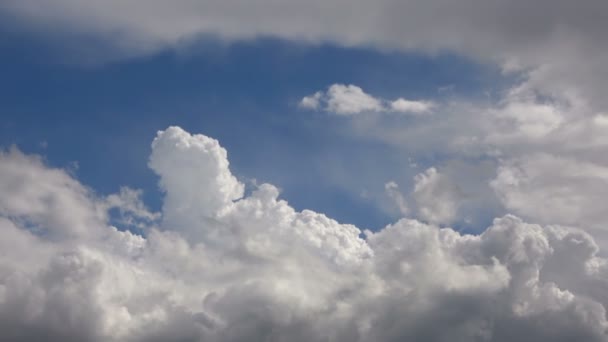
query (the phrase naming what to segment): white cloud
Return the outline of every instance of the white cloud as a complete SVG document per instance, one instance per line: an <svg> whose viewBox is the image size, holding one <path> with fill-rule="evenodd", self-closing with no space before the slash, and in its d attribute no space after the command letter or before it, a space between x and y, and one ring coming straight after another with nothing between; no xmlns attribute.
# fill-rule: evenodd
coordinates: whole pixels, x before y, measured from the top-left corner
<svg viewBox="0 0 608 342"><path fill-rule="evenodd" d="M147 225L149 225L160 218L160 213L154 212L150 212L143 202L141 198L143 191L126 187L121 187L119 194L112 194L106 197L105 202L105 210L117 209L120 215L120 222L125 225L143 228Z"/></svg>
<svg viewBox="0 0 608 342"><path fill-rule="evenodd" d="M96 229L106 218L104 213L90 199L91 195L87 189L75 180L66 171L46 168L39 157L25 155L14 147L7 151L0 151L0 208L0 215L4 216L29 226L33 229L47 235L59 238L86 236L97 233Z"/></svg>
<svg viewBox="0 0 608 342"><path fill-rule="evenodd" d="M327 92L327 103L326 110L333 113L346 115L369 111L372 112L382 111L383 107L381 101L366 93L359 87L354 85L349 85L335 84L330 86Z"/></svg>
<svg viewBox="0 0 608 342"><path fill-rule="evenodd" d="M355 85L332 84L325 93L319 91L311 95L303 97L300 103L300 107L310 109L322 109L327 112L333 113L339 115L351 115L368 112L372 113L375 112L412 113L417 114L428 112L434 107L434 103L427 101L413 101L400 98L392 102L379 98L373 96L363 91L363 89Z"/></svg>
<svg viewBox="0 0 608 342"><path fill-rule="evenodd" d="M220 146L218 141L203 135L191 135L177 127L170 127L166 130L158 133L152 144L152 154L148 165L160 176L160 185L162 190L166 192L163 207L163 220L165 225L177 230L193 230L200 231L201 221L214 219L233 201L242 197L244 192L244 186L230 173L226 150Z"/></svg>
<svg viewBox="0 0 608 342"><path fill-rule="evenodd" d="M543 102L539 101L529 90L521 89L529 86L528 82L524 82L522 85L514 87L496 108L492 108L488 111L488 115L492 118L494 125L488 133L488 140L493 143L509 143L525 141L540 140L545 138L550 134L558 130L567 120L567 109L565 105L547 101Z"/></svg>
<svg viewBox="0 0 608 342"><path fill-rule="evenodd" d="M446 177L440 173L434 168L430 168L425 171L416 175L414 181L415 181L414 188L412 195L416 203L418 216L425 221L435 224L450 224L457 217L458 211L458 203L462 195L457 187Z"/></svg>
<svg viewBox="0 0 608 342"><path fill-rule="evenodd" d="M65 172L45 166L39 159L15 151L3 154L0 164L0 204L0 336L7 340L149 341L162 340L209 341L390 341L397 340L454 341L554 341L559 340L606 341L608 261L600 257L592 237L579 229L528 224L513 216L498 218L481 236L463 235L449 228L442 229L406 218L362 239L360 230L309 210L298 212L278 197L278 189L263 183L249 196L243 197L242 185L229 171L226 151L215 140L172 127L157 134L149 164L160 176L160 184L166 194L160 226L147 228L145 237L109 227L106 214L97 212L107 206L107 198L97 198ZM136 203L138 196L126 190L111 202ZM438 173L426 171L425 180L436 180ZM46 234L59 229L79 235ZM125 205L132 211L142 213L140 205ZM36 230L28 222L37 222ZM21 205L31 201L33 207Z"/></svg>
<svg viewBox="0 0 608 342"><path fill-rule="evenodd" d="M406 199L400 191L397 183L393 181L385 183L385 191L387 195L393 202L399 211L400 214L404 216L408 214L409 210Z"/></svg>
<svg viewBox="0 0 608 342"><path fill-rule="evenodd" d="M549 154L537 154L506 161L498 169L496 178L492 181L491 185L505 205L509 210L539 222L568 224L603 230L608 217L604 204L604 199L608 190L608 167L570 158L559 157Z"/></svg>
<svg viewBox="0 0 608 342"><path fill-rule="evenodd" d="M304 96L306 97L302 98L299 105L303 108L315 110L319 108L321 99L322 99L323 93L319 91L309 96Z"/></svg>
<svg viewBox="0 0 608 342"><path fill-rule="evenodd" d="M400 98L390 103L390 107L392 111L408 113L408 112L415 113L425 113L430 111L434 107L433 103L425 101L413 101Z"/></svg>
<svg viewBox="0 0 608 342"><path fill-rule="evenodd" d="M587 98L566 93L557 93L550 96L539 92L532 79L526 79L488 103L456 99L446 102L423 120L405 120L401 122L391 118L379 117L375 120L352 120L347 128L359 139L366 139L387 144L418 161L430 160L442 171L449 163L460 162L468 166L458 171L454 170L449 176L454 184L461 184L467 178L467 199L457 201L460 210L455 212L447 207L447 222L454 224L464 223L470 218L480 218L489 213L496 215L514 213L536 222L581 226L589 230L597 238L606 235L605 223L607 218L598 206L604 193L605 181L598 171L607 167L608 127L605 123L605 111L597 110ZM439 195L433 193L422 206L432 212ZM520 179L519 185L508 185L508 177ZM432 215L425 218L418 213L418 217L430 223ZM416 213L416 206L411 204L412 213ZM480 175L473 180L471 173Z"/></svg>

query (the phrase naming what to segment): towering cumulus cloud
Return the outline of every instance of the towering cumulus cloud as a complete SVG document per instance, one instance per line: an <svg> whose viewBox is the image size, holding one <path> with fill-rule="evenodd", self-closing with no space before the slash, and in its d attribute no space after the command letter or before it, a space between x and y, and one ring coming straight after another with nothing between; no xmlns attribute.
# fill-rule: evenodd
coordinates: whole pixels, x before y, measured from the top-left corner
<svg viewBox="0 0 608 342"><path fill-rule="evenodd" d="M592 238L580 229L530 224L510 215L498 219L481 235L464 235L448 228L443 229L405 218L374 233L336 222L322 214L306 210L299 213L278 197L278 189L263 183L249 195L244 195L244 186L230 172L227 153L216 140L172 127L158 133L153 143L149 165L158 175L165 198L161 215L150 213L139 201L139 193L123 189L123 193L103 199L62 170L49 168L38 158L13 150L0 154L0 341L15 341L431 341L607 341L608 267ZM108 209L125 206L121 213L144 222L142 237L110 225Z"/></svg>

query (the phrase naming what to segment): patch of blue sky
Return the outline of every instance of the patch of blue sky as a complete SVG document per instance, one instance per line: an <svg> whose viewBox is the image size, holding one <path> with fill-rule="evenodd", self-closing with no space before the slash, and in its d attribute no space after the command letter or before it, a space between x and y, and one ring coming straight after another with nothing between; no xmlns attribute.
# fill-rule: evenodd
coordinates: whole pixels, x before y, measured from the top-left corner
<svg viewBox="0 0 608 342"><path fill-rule="evenodd" d="M407 157L400 151L380 143L360 140L348 134L343 118L329 116L325 113L303 111L296 106L301 97L336 83L355 84L371 94L389 99L398 98L441 100L448 96L470 98L483 97L488 90L496 91L510 82L499 70L452 55L429 56L396 52L383 52L362 48L343 48L327 45L306 45L269 39L225 45L212 40L203 41L188 49L94 65L60 63L61 51L48 52L49 46L3 34L10 39L0 45L0 145L17 144L23 151L45 155L51 165L61 167L77 164L76 177L102 195L115 192L123 185L144 189L144 201L156 211L161 203L156 176L146 167L151 143L156 131L176 124L191 132L201 133L216 138L228 150L233 172L246 182L253 179L274 184L283 190L282 196L297 209L312 209L363 228L378 229L395 219L370 198L366 198L365 191L383 190L383 184L392 179L403 179ZM439 161L430 156L421 169ZM49 61L43 56L55 56Z"/></svg>

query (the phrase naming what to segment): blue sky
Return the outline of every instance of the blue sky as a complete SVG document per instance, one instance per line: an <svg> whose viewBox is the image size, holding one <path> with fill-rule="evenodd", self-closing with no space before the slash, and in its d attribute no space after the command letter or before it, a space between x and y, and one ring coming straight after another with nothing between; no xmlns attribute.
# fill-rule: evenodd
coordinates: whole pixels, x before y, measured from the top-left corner
<svg viewBox="0 0 608 342"><path fill-rule="evenodd" d="M233 172L244 180L255 179L259 182L269 182L281 188L283 197L297 209L311 209L325 213L341 221L372 229L379 229L395 219L395 215L380 208L380 203L360 196L362 191L382 192L384 183L393 179L406 179L412 175L402 168L407 156L390 146L351 136L344 124L346 119L303 110L297 106L301 97L335 83L356 84L373 94L385 96L432 99L447 96L441 89L449 89L448 97L482 98L485 91L500 89L498 85L504 79L496 68L478 64L450 54L431 56L423 54L379 51L367 48L343 48L327 45L311 45L272 39L227 44L212 40L203 40L193 49L181 52L165 52L143 57L92 65L62 62L61 49L50 47L35 40L11 40L7 33L0 58L0 110L3 114L0 126L0 144L7 146L14 144L25 151L44 155L52 166L63 167L79 164L74 171L78 178L101 194L116 192L121 185L144 189L146 203L155 209L160 206L157 178L147 167L150 142L156 131L174 125L218 139L229 152ZM349 176L339 185L329 168L348 170ZM49 59L40 56L55 56Z"/></svg>

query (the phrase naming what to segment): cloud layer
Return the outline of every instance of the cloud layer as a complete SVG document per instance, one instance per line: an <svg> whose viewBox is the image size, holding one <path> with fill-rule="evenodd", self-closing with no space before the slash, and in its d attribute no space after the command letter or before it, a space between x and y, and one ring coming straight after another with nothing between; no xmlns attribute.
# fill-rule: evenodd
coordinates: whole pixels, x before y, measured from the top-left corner
<svg viewBox="0 0 608 342"><path fill-rule="evenodd" d="M580 229L530 224L512 215L497 218L482 235L463 235L451 229L444 229L405 218L375 233L360 231L357 227L341 224L322 214L306 210L298 212L278 197L278 189L265 183L246 196L242 185L230 172L226 151L213 138L190 134L175 126L159 132L153 143L149 166L158 174L165 198L160 219L144 207L132 191L124 190L117 197L100 198L64 171L47 167L39 158L13 150L0 154L0 328L2 340L21 341L47 340L112 341L408 341L607 341L608 267L591 236ZM123 208L122 214L147 222L142 236L110 226L107 208ZM419 182L424 189L436 182L437 175L428 170Z"/></svg>
<svg viewBox="0 0 608 342"><path fill-rule="evenodd" d="M604 57L608 52L605 33L608 28L603 14L608 11L608 4L603 0L583 0L575 3L569 0L511 1L420 0L403 2L384 0L371 2L359 0L302 1L238 0L227 5L223 0L179 0L168 2L160 0L54 1L51 9L45 0L7 0L0 4L1 23L13 32L60 36L56 41L75 38L71 57L86 56L95 59L128 57L184 47L201 37L218 37L225 42L270 37L315 43L328 42L342 46L363 46L384 49L430 53L447 52L461 54L483 62L495 63L504 67L505 71L527 71L532 75L533 83L547 93L585 94L595 103L607 104L604 93L607 70Z"/></svg>

